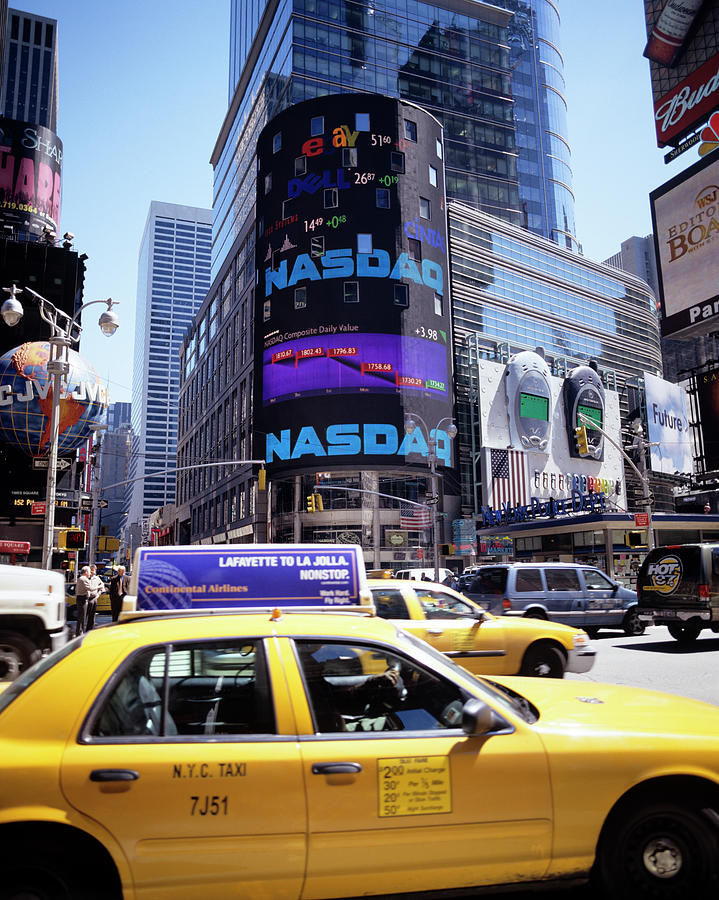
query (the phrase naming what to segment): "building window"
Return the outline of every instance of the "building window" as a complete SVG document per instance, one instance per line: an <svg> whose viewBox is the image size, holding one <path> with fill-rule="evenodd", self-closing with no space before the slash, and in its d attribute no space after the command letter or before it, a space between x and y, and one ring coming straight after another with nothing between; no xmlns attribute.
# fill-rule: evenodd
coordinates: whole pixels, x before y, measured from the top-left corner
<svg viewBox="0 0 719 900"><path fill-rule="evenodd" d="M284 200L282 203L282 215L283 219L289 218L292 214L292 200Z"/></svg>
<svg viewBox="0 0 719 900"><path fill-rule="evenodd" d="M300 156L295 159L294 166L294 172L295 176L302 175L306 173L307 167L307 161L305 156Z"/></svg>
<svg viewBox="0 0 719 900"><path fill-rule="evenodd" d="M408 297L408 285L401 283L394 285L394 305L403 308L407 308L409 304Z"/></svg>
<svg viewBox="0 0 719 900"><path fill-rule="evenodd" d="M310 238L310 253L311 257L321 257L325 255L325 240L324 236L319 236Z"/></svg>
<svg viewBox="0 0 719 900"><path fill-rule="evenodd" d="M431 186L436 187L438 183L438 173L437 169L433 166L429 164L429 182Z"/></svg>
<svg viewBox="0 0 719 900"><path fill-rule="evenodd" d="M311 136L318 136L323 135L324 131L324 116L311 117L310 130Z"/></svg>
<svg viewBox="0 0 719 900"><path fill-rule="evenodd" d="M342 163L343 167L357 167L358 161L357 148L342 148Z"/></svg>
<svg viewBox="0 0 719 900"><path fill-rule="evenodd" d="M439 159L442 159L443 155L443 150L441 141L438 139L436 139L436 154Z"/></svg>
<svg viewBox="0 0 719 900"><path fill-rule="evenodd" d="M405 120L404 124L405 128L405 138L410 141L417 142L417 128L416 123L410 120Z"/></svg>
<svg viewBox="0 0 719 900"><path fill-rule="evenodd" d="M324 209L338 208L338 188L329 188L324 190Z"/></svg>
<svg viewBox="0 0 719 900"><path fill-rule="evenodd" d="M273 153L277 153L282 147L282 133L278 131L273 137Z"/></svg>
<svg viewBox="0 0 719 900"><path fill-rule="evenodd" d="M419 209L421 217L427 219L431 219L431 204L429 199L420 196L419 201Z"/></svg>
<svg viewBox="0 0 719 900"><path fill-rule="evenodd" d="M405 171L405 154L400 151L392 151L390 158L390 167L393 172L404 173Z"/></svg>
<svg viewBox="0 0 719 900"><path fill-rule="evenodd" d="M355 130L360 131L370 131L370 117L368 113L356 113L355 118Z"/></svg>
<svg viewBox="0 0 719 900"><path fill-rule="evenodd" d="M265 176L264 183L264 191L266 195L271 191L272 185L272 173L270 173Z"/></svg>
<svg viewBox="0 0 719 900"><path fill-rule="evenodd" d="M270 318L271 314L271 300L265 300L263 307L263 321L267 322Z"/></svg>
<svg viewBox="0 0 719 900"><path fill-rule="evenodd" d="M344 282L344 303L354 303L359 302L359 283L356 281L352 281L348 282Z"/></svg>
<svg viewBox="0 0 719 900"><path fill-rule="evenodd" d="M388 189L384 188L376 188L376 204L377 208L390 209L390 193Z"/></svg>
<svg viewBox="0 0 719 900"><path fill-rule="evenodd" d="M359 233L357 236L357 252L368 254L373 252L373 244L372 235Z"/></svg>
<svg viewBox="0 0 719 900"><path fill-rule="evenodd" d="M416 261L421 261L422 257L421 248L421 243L418 239L408 238L409 248L409 257Z"/></svg>
<svg viewBox="0 0 719 900"><path fill-rule="evenodd" d="M443 315L443 300L441 295L435 293L434 298L434 310L436 315L441 316Z"/></svg>
<svg viewBox="0 0 719 900"><path fill-rule="evenodd" d="M294 295L294 309L304 309L307 305L307 290L306 285L302 287L295 288Z"/></svg>

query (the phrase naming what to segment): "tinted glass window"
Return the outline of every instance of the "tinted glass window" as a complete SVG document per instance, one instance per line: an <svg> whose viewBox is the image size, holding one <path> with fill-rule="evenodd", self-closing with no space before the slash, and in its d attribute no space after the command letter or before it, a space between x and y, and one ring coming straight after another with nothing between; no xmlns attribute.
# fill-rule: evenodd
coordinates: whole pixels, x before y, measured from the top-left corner
<svg viewBox="0 0 719 900"><path fill-rule="evenodd" d="M719 576L719 549L712 549L712 576Z"/></svg>
<svg viewBox="0 0 719 900"><path fill-rule="evenodd" d="M456 685L381 646L361 643L353 644L297 641L297 651L317 732L381 732L442 730L460 727L465 696Z"/></svg>
<svg viewBox="0 0 719 900"><path fill-rule="evenodd" d="M547 589L551 591L561 591L580 590L580 584L577 570L573 569L553 569L549 568L545 570L545 576L547 584Z"/></svg>
<svg viewBox="0 0 719 900"><path fill-rule="evenodd" d="M372 589L373 601L379 616L386 619L408 619L410 618L406 603L400 591L396 589Z"/></svg>
<svg viewBox="0 0 719 900"><path fill-rule="evenodd" d="M540 569L518 569L516 575L516 592L531 592L544 590L542 580Z"/></svg>
<svg viewBox="0 0 719 900"><path fill-rule="evenodd" d="M507 568L490 568L482 571L478 574L471 586L471 592L486 594L499 594L503 593L506 587L507 577Z"/></svg>

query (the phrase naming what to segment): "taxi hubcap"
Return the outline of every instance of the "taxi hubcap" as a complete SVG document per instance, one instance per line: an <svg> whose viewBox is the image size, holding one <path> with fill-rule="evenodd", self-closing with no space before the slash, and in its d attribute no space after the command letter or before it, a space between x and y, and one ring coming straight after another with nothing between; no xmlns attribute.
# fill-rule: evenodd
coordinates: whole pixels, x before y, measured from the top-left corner
<svg viewBox="0 0 719 900"><path fill-rule="evenodd" d="M681 869L683 861L681 851L677 843L668 838L658 838L649 842L645 848L643 855L644 865L651 874L659 878L666 879L674 877Z"/></svg>

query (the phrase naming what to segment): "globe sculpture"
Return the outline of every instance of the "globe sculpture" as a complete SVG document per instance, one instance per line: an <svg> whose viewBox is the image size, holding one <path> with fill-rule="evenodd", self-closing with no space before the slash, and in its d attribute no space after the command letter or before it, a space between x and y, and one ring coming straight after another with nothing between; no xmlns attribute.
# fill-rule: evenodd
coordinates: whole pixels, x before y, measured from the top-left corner
<svg viewBox="0 0 719 900"><path fill-rule="evenodd" d="M50 357L50 344L46 342L32 342L23 344L0 357L0 440L17 448L34 457L48 456L53 398L52 376L47 374L47 364ZM107 389L100 383L97 373L77 352L68 349L69 374L63 378L59 407L59 433L58 450L60 454L77 449L93 431L105 423L108 403Z"/></svg>

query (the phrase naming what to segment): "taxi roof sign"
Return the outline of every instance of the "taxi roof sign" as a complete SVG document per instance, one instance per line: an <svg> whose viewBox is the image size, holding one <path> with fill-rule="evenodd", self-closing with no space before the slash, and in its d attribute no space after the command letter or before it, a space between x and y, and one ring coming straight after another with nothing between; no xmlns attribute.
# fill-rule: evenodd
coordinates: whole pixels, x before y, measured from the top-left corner
<svg viewBox="0 0 719 900"><path fill-rule="evenodd" d="M359 545L242 544L238 545L141 547L136 551L130 593L135 596L135 612L228 611L275 608L312 610L323 609L343 610L372 607L371 595L367 586L363 554Z"/></svg>

